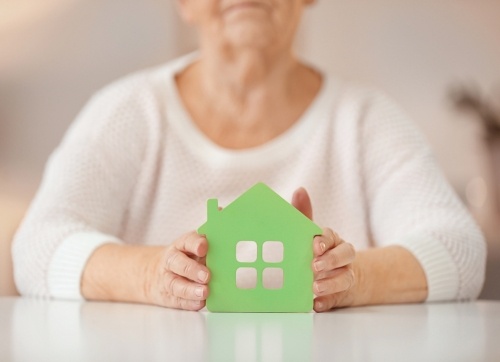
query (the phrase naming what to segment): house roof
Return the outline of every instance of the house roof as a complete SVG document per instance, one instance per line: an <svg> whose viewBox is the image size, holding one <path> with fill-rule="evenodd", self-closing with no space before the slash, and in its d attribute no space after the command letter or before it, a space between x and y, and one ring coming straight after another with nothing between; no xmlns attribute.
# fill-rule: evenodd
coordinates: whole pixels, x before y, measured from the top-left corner
<svg viewBox="0 0 500 362"><path fill-rule="evenodd" d="M309 219L269 187L263 183L258 183L245 192L239 197L223 209L219 210L216 198L207 201L208 215L208 221L199 228L199 232L203 234L208 231L208 226L217 220L222 224L226 222L233 224L236 222L259 224L259 227L264 221L268 226L273 224L279 227L296 228L314 234L321 234L321 229Z"/></svg>

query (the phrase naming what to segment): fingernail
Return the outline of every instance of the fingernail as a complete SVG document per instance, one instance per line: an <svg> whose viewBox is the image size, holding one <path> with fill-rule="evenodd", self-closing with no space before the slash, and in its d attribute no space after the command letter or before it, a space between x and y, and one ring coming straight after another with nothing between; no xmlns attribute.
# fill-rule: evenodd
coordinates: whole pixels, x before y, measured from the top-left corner
<svg viewBox="0 0 500 362"><path fill-rule="evenodd" d="M203 295L203 287L196 287L195 290L195 295L198 297L202 297Z"/></svg>
<svg viewBox="0 0 500 362"><path fill-rule="evenodd" d="M206 281L208 277L208 273L204 271L199 271L197 275L200 281L204 282Z"/></svg>
<svg viewBox="0 0 500 362"><path fill-rule="evenodd" d="M317 292L317 293L321 293L323 290L321 286L321 284L316 282L314 285Z"/></svg>
<svg viewBox="0 0 500 362"><path fill-rule="evenodd" d="M326 265L324 261L322 260L318 260L320 261L316 261L314 264L316 271L322 271L325 267Z"/></svg>
<svg viewBox="0 0 500 362"><path fill-rule="evenodd" d="M321 302L316 302L316 309L319 310L323 310L324 308L324 304Z"/></svg>
<svg viewBox="0 0 500 362"><path fill-rule="evenodd" d="M323 253L326 249L326 244L323 242L320 243L320 248Z"/></svg>

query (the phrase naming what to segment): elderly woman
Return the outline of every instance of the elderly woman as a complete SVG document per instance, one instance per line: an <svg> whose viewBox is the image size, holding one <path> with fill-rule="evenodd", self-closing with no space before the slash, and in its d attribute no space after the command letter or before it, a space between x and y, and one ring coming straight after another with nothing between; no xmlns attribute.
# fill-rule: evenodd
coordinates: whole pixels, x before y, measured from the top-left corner
<svg viewBox="0 0 500 362"><path fill-rule="evenodd" d="M204 222L206 199L216 196L225 205L258 181L264 181L306 215L314 219L325 231L313 239L314 309L319 312L338 307L374 304L469 299L478 297L484 279L485 245L481 232L439 171L426 142L406 116L387 96L373 90L347 84L297 60L291 48L303 9L314 0L178 0L182 17L199 31L200 51L154 69L135 74L100 91L83 110L49 161L41 187L15 239L13 250L17 286L22 295L145 303L197 311L204 307L209 291L210 271L203 262L209 246L205 237L193 231Z"/></svg>

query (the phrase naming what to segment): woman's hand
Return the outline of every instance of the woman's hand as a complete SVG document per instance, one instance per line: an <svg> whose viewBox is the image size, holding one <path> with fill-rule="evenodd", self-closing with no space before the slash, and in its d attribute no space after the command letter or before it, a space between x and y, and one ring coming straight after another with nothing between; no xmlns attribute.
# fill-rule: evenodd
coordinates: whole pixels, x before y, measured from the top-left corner
<svg viewBox="0 0 500 362"><path fill-rule="evenodd" d="M155 259L150 264L148 268L148 274L145 291L146 297L149 303L166 307L196 311L202 309L205 305L208 294L208 282L210 278L210 273L205 264L205 259L208 249L208 243L205 237L201 236L193 231L182 236L173 243L167 247L162 249Z"/></svg>
<svg viewBox="0 0 500 362"><path fill-rule="evenodd" d="M348 306L353 304L353 296L352 289L355 285L356 281L353 264L356 254L355 250L352 244L347 243L339 237L339 235L329 228L323 228L323 234L314 238L313 245L314 258L312 265L314 273L314 278L313 291L317 296L314 302L314 310L318 312L327 311L336 307Z"/></svg>
<svg viewBox="0 0 500 362"><path fill-rule="evenodd" d="M347 243L341 239L339 235L329 228L324 228L322 235L315 237L313 243L314 260L313 258L312 268L314 272L314 279L313 290L317 297L314 299L314 310L318 312L328 311L332 308L353 305L354 303L354 297L353 288L356 283L356 276L354 271L353 264L356 254L355 250L352 244ZM292 204L306 216L312 220L312 207L310 199L305 189L299 188L294 194L292 200Z"/></svg>

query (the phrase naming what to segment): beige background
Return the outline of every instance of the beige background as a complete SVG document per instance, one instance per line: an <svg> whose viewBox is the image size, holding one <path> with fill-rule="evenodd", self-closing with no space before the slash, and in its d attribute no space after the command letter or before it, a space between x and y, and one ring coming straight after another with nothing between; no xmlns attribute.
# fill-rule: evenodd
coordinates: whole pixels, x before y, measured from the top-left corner
<svg viewBox="0 0 500 362"><path fill-rule="evenodd" d="M382 0L361 1L319 0L307 13L297 41L297 51L302 57L333 74L383 89L397 100L420 126L435 149L437 158L451 183L470 208L488 236L489 248L488 281L482 296L500 299L500 287L494 284L494 277L500 277L500 234L496 227L499 217L492 208L491 178L478 124L473 118L456 112L449 101L448 90L456 83L475 83L492 99L500 101L500 2L487 0L438 1ZM171 0L4 0L0 2L0 294L13 293L10 278L8 241L39 182L45 161L79 110L92 93L110 81L135 70L158 64L195 48L194 35L180 23Z"/></svg>

